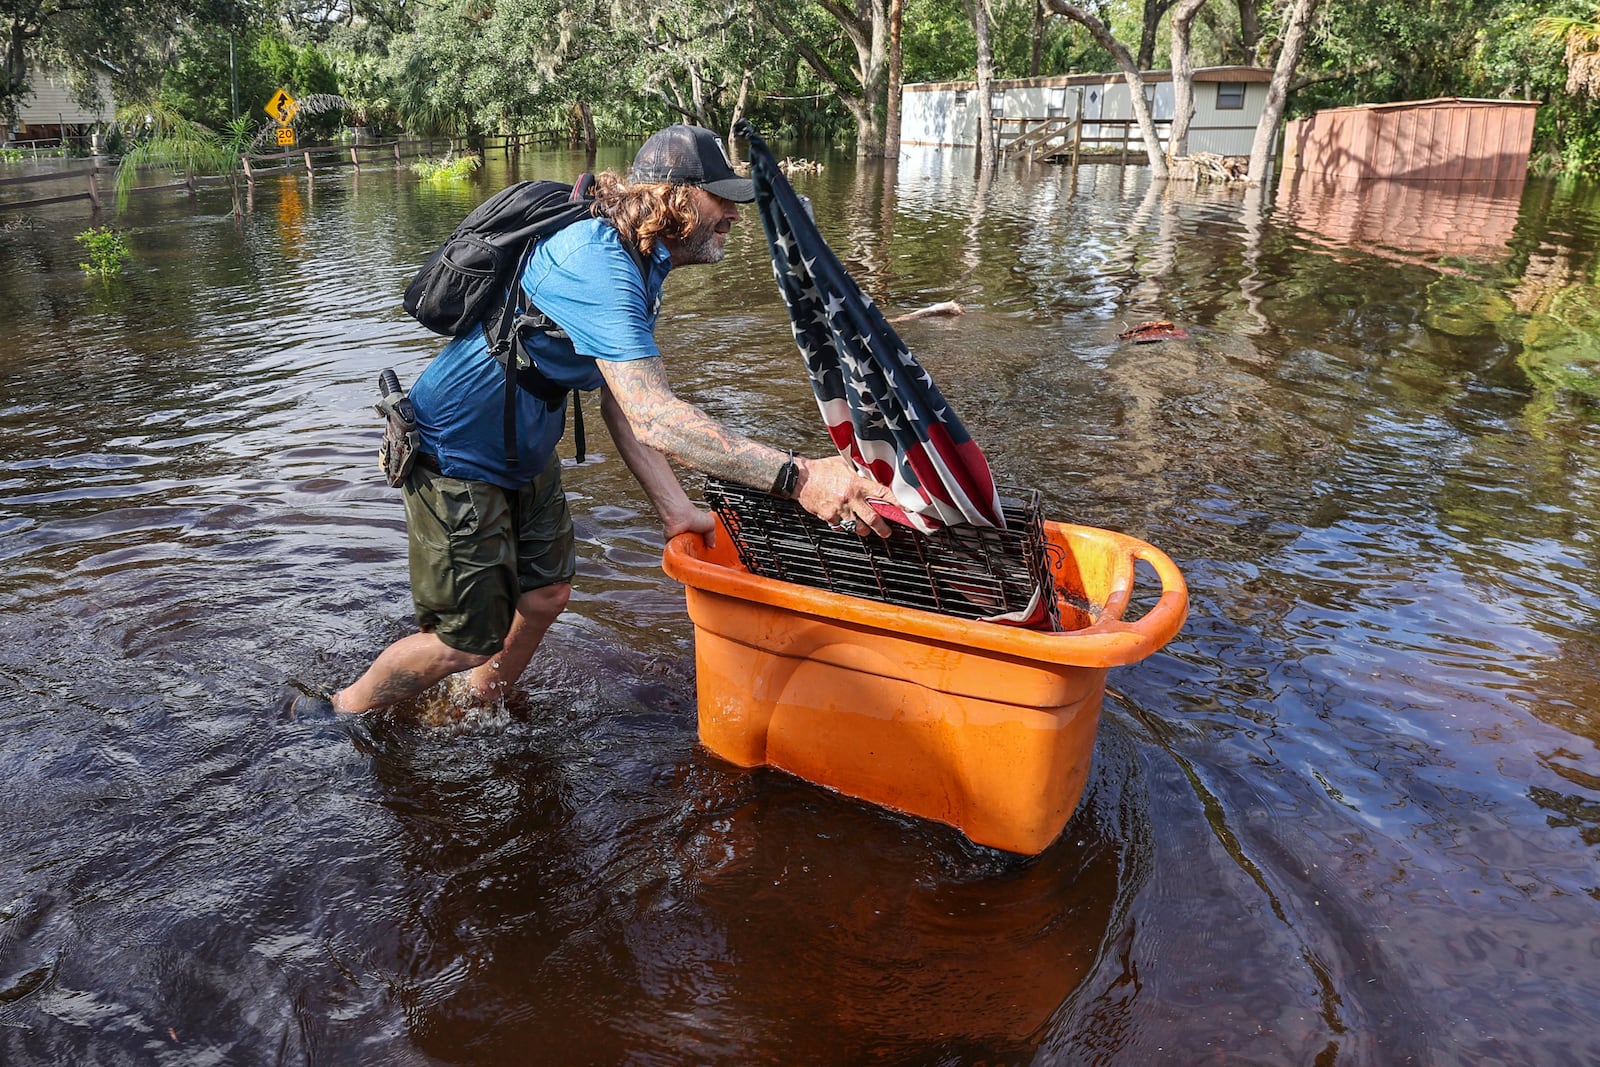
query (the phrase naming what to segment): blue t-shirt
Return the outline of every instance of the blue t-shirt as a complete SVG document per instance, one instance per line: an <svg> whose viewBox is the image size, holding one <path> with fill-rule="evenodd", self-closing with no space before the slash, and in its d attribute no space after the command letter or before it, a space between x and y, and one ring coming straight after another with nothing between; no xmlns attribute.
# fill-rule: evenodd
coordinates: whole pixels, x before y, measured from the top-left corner
<svg viewBox="0 0 1600 1067"><path fill-rule="evenodd" d="M659 355L653 336L665 278L671 267L668 252L659 242L648 263L648 278L643 278L614 227L602 219L587 219L566 227L539 244L524 271L521 282L535 305L568 334L567 340L536 333L527 344L530 354L547 377L562 387L592 390L603 384L595 359L626 361ZM544 469L565 430L565 404L553 410L525 390L515 388L518 466L506 464L504 437L505 369L490 355L482 329L474 329L450 341L420 375L410 393L417 415L423 449L437 457L443 475L488 482L513 490L526 485Z"/></svg>

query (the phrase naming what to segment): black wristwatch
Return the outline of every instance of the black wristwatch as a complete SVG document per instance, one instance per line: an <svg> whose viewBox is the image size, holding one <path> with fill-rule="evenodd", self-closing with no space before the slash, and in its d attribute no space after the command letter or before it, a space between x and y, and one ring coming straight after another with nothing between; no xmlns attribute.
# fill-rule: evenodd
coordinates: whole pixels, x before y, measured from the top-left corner
<svg viewBox="0 0 1600 1067"><path fill-rule="evenodd" d="M791 449L787 460L780 468L769 492L773 496L791 500L795 498L797 494L800 470Z"/></svg>

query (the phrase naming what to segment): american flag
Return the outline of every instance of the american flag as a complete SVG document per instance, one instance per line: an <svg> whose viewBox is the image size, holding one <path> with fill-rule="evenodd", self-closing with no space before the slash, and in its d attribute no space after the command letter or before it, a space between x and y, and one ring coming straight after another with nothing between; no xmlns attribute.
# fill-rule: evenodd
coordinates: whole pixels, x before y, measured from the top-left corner
<svg viewBox="0 0 1600 1067"><path fill-rule="evenodd" d="M926 533L948 525L1006 526L989 463L933 382L871 300L863 294L822 238L806 205L791 186L762 138L745 122L738 131L749 140L757 207L768 239L776 282L786 302L796 342L804 358L821 412L835 446L865 474L891 489L902 514L884 508L886 516Z"/></svg>

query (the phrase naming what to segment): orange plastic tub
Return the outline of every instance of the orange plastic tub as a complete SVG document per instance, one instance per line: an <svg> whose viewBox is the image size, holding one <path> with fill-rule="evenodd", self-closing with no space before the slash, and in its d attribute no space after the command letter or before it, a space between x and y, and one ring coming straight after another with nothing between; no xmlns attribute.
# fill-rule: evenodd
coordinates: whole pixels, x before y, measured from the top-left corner
<svg viewBox="0 0 1600 1067"><path fill-rule="evenodd" d="M955 826L975 842L1018 853L1037 854L1054 841L1074 812L1086 783L1108 668L1138 662L1161 648L1179 631L1187 614L1188 592L1180 571L1164 553L1137 539L1102 529L1046 522L1064 630L1050 633L952 617L763 578L743 568L727 530L719 526L714 548L692 533L675 537L666 547L662 566L685 587L695 633L700 740L710 751L740 766L769 765L856 798ZM1139 559L1152 566L1162 586L1157 604L1135 622L1124 622Z"/></svg>

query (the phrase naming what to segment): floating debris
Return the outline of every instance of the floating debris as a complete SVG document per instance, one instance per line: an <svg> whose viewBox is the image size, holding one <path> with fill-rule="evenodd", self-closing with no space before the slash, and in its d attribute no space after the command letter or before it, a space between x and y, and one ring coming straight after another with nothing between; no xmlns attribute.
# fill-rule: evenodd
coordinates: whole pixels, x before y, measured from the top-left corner
<svg viewBox="0 0 1600 1067"><path fill-rule="evenodd" d="M953 301L942 301L889 319L890 322L901 322L936 316L957 316L965 314L966 309L960 303Z"/></svg>
<svg viewBox="0 0 1600 1067"><path fill-rule="evenodd" d="M1172 339L1187 339L1189 334L1169 320L1147 320L1118 334L1118 339L1138 344L1154 343Z"/></svg>

